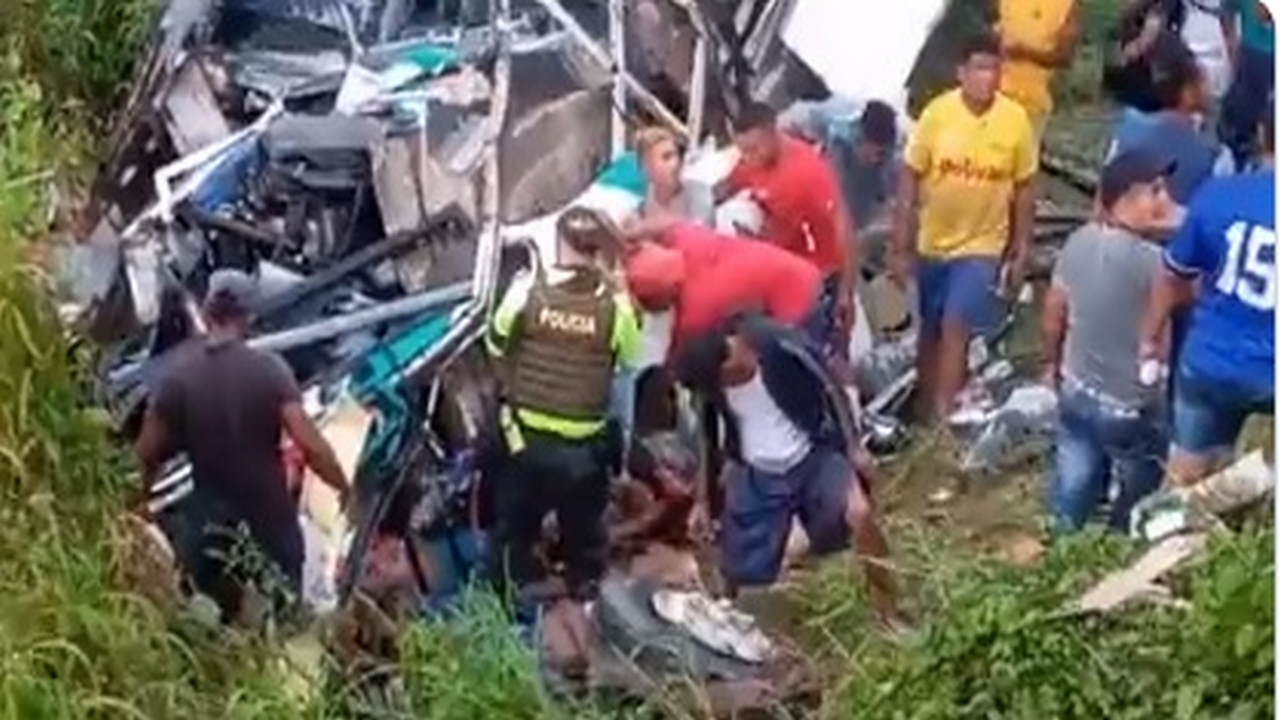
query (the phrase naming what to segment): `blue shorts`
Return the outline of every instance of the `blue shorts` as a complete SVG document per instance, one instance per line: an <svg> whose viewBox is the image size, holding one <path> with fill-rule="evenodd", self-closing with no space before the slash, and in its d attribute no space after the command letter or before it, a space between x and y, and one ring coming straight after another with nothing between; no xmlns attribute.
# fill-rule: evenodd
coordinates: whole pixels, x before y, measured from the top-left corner
<svg viewBox="0 0 1280 720"><path fill-rule="evenodd" d="M1232 383L1212 380L1199 375L1183 366L1179 371L1173 388L1172 443L1175 450L1194 455L1211 455L1234 448L1247 417L1257 414L1269 415L1273 414L1274 394L1263 394Z"/></svg>
<svg viewBox="0 0 1280 720"><path fill-rule="evenodd" d="M846 512L854 471L848 460L837 451L816 449L786 474L769 473L741 464L734 464L726 483L721 535L722 573L727 581L739 587L761 586L773 583L780 573L793 518L799 517L808 536L811 552L821 555L841 551L849 546L850 534Z"/></svg>
<svg viewBox="0 0 1280 720"><path fill-rule="evenodd" d="M981 335L993 330L997 320L998 306L996 290L999 277L1000 261L993 258L960 258L949 260L921 260L917 273L920 309L920 323L924 332L936 334L945 320L959 321L975 335Z"/></svg>

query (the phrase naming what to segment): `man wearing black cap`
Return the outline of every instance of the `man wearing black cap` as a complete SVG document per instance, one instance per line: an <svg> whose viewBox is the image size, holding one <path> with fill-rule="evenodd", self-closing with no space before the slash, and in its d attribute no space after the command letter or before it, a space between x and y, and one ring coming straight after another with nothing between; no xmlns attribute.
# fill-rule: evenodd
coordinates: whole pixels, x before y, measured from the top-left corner
<svg viewBox="0 0 1280 720"><path fill-rule="evenodd" d="M226 557L233 544L225 529L245 526L253 543L277 568L294 597L300 593L304 550L296 505L288 489L281 451L282 431L288 434L320 479L345 497L348 482L333 450L306 414L292 371L277 355L250 348L245 342L256 294L256 282L238 270L222 269L212 274L203 310L209 333L185 346L152 395L135 448L143 470L144 488L150 488L167 456L184 452L191 462L195 487L190 507L201 536L199 546L182 558L197 590L218 602L226 621L238 615L243 582L259 578L244 577L244 561Z"/></svg>
<svg viewBox="0 0 1280 720"><path fill-rule="evenodd" d="M1061 530L1078 530L1090 516L1098 499L1105 496L1113 478L1120 484L1120 494L1111 511L1110 527L1126 532L1129 513L1139 499L1158 488L1161 480L1164 438L1161 390L1142 383L1136 358L1148 295L1160 268L1160 247L1148 240L1169 224L1168 217L1174 207L1164 184L1171 168L1144 151L1129 151L1116 156L1103 169L1099 184L1100 218L1078 229L1068 240L1056 264L1043 309L1043 378L1060 392L1055 469L1050 486L1050 511Z"/></svg>

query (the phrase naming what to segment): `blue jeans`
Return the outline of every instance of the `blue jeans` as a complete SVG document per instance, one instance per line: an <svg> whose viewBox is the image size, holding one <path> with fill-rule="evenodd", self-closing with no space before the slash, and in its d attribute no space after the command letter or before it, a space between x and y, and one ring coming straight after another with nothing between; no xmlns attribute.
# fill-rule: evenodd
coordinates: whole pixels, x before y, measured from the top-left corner
<svg viewBox="0 0 1280 720"><path fill-rule="evenodd" d="M618 422L623 438L629 439L634 422L636 385L639 375L637 369L626 367L618 367L613 381L610 402L609 417Z"/></svg>
<svg viewBox="0 0 1280 720"><path fill-rule="evenodd" d="M997 322L998 306L996 291L999 278L1000 261L996 258L975 257L943 260L921 260L917 273L917 280L919 289L920 321L923 332L935 335L940 331L944 320L961 321L972 335L983 335L993 330Z"/></svg>
<svg viewBox="0 0 1280 720"><path fill-rule="evenodd" d="M1126 411L1104 402L1095 395L1080 388L1064 385L1060 400L1055 467L1050 489L1050 510L1056 525L1063 530L1078 530L1083 526L1096 506L1105 499L1113 480L1120 484L1119 496L1111 508L1109 527L1127 533L1130 514L1135 504L1160 486L1163 476L1163 462L1166 443L1162 416L1158 409Z"/></svg>
<svg viewBox="0 0 1280 720"><path fill-rule="evenodd" d="M1245 422L1251 414L1269 415L1273 414L1274 394L1247 389L1236 383L1208 379L1182 366L1178 372L1174 386L1173 429L1173 446L1179 451L1194 455L1212 455L1229 450L1235 445Z"/></svg>
<svg viewBox="0 0 1280 720"><path fill-rule="evenodd" d="M806 458L788 472L780 474L768 472L740 463L734 463L725 485L725 506L722 518L721 543L721 570L726 580L739 587L761 587L773 583L780 573L793 518L799 518L809 539L811 554L822 555L838 552L848 547L851 533L845 514L856 471L843 454L816 446Z"/></svg>

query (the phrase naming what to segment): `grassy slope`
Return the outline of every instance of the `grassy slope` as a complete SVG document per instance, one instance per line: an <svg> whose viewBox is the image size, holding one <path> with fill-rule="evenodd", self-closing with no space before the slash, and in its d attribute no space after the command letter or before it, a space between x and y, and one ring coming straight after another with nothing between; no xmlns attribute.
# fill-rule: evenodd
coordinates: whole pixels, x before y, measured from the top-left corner
<svg viewBox="0 0 1280 720"><path fill-rule="evenodd" d="M129 717L176 718L299 718L307 709L285 695L269 656L245 642L201 633L190 624L167 619L153 605L123 592L117 577L125 546L116 519L126 493L124 467L94 415L82 408L81 364L60 331L30 251L49 234L51 183L78 179L117 87L137 47L129 33L146 11L139 3L61 0L45 3L9 0L0 27L0 338L0 546L0 717L30 719Z"/></svg>
<svg viewBox="0 0 1280 720"><path fill-rule="evenodd" d="M124 468L92 414L81 409L81 368L45 301L39 274L28 263L29 249L49 234L49 169L60 180L79 180L136 46L142 3L105 0L6 0L0 36L0 332L0 615L0 718L282 718L334 716L334 711L293 699L271 653L240 638L209 634L124 592L118 576L123 544L114 519L126 496ZM972 495L987 505L960 504L933 529L916 522L939 468L919 465L896 481L894 536L913 604L927 621L921 644L902 650L868 636L858 582L836 566L823 569L798 590L802 631L827 661L833 691L824 717L1133 717L1268 716L1270 691L1273 562L1270 532L1253 532L1224 544L1187 581L1198 610L1188 615L1151 611L1103 623L1070 623L1052 614L1060 600L1125 552L1114 544L1076 543L1052 549L1048 560L1032 569L1013 569L958 542L982 518L994 521L1005 511L1019 530L1033 530L1038 490L1030 479ZM532 665L483 602L459 625L422 627L408 642L406 670L417 716L437 719L583 717L589 713L547 707L536 694Z"/></svg>

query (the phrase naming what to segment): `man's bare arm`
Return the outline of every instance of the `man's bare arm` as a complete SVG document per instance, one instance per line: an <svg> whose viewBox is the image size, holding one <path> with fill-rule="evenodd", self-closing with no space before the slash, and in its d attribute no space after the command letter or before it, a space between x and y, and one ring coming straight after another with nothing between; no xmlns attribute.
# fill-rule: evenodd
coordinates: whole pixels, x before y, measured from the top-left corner
<svg viewBox="0 0 1280 720"><path fill-rule="evenodd" d="M1040 327L1041 341L1041 376L1055 388L1060 375L1062 349L1067 328L1068 310L1068 298L1066 292L1060 287L1052 284L1046 293L1042 310Z"/></svg>
<svg viewBox="0 0 1280 720"><path fill-rule="evenodd" d="M1153 286L1141 328L1140 339L1140 353L1143 359L1163 358L1167 356L1168 332L1169 319L1175 310L1192 302L1194 298L1194 281L1176 274L1166 268L1161 273Z"/></svg>
<svg viewBox="0 0 1280 720"><path fill-rule="evenodd" d="M150 492L169 453L169 432L154 404L149 404L146 408L141 430L134 444L134 453L139 463L142 475L144 496Z"/></svg>
<svg viewBox="0 0 1280 720"><path fill-rule="evenodd" d="M324 483L345 496L349 486L346 476L331 445L321 434L315 424L306 413L301 402L286 402L282 409L282 418L285 431L293 442L301 451L308 465Z"/></svg>
<svg viewBox="0 0 1280 720"><path fill-rule="evenodd" d="M907 254L910 250L910 230L918 198L920 178L918 173L905 164L899 174L899 182L892 209L892 226L890 240L890 248L893 252Z"/></svg>
<svg viewBox="0 0 1280 720"><path fill-rule="evenodd" d="M1014 283L1020 283L1025 273L1025 267L1029 256L1034 227L1035 217L1036 183L1034 177L1015 185L1011 220L1010 239L1007 261L1010 267L1011 275L1009 280Z"/></svg>
<svg viewBox="0 0 1280 720"><path fill-rule="evenodd" d="M843 201L837 201L833 211L834 215L835 235L837 241L844 250L844 257L842 283L842 290L851 297L859 278L861 260L856 230L850 212Z"/></svg>

